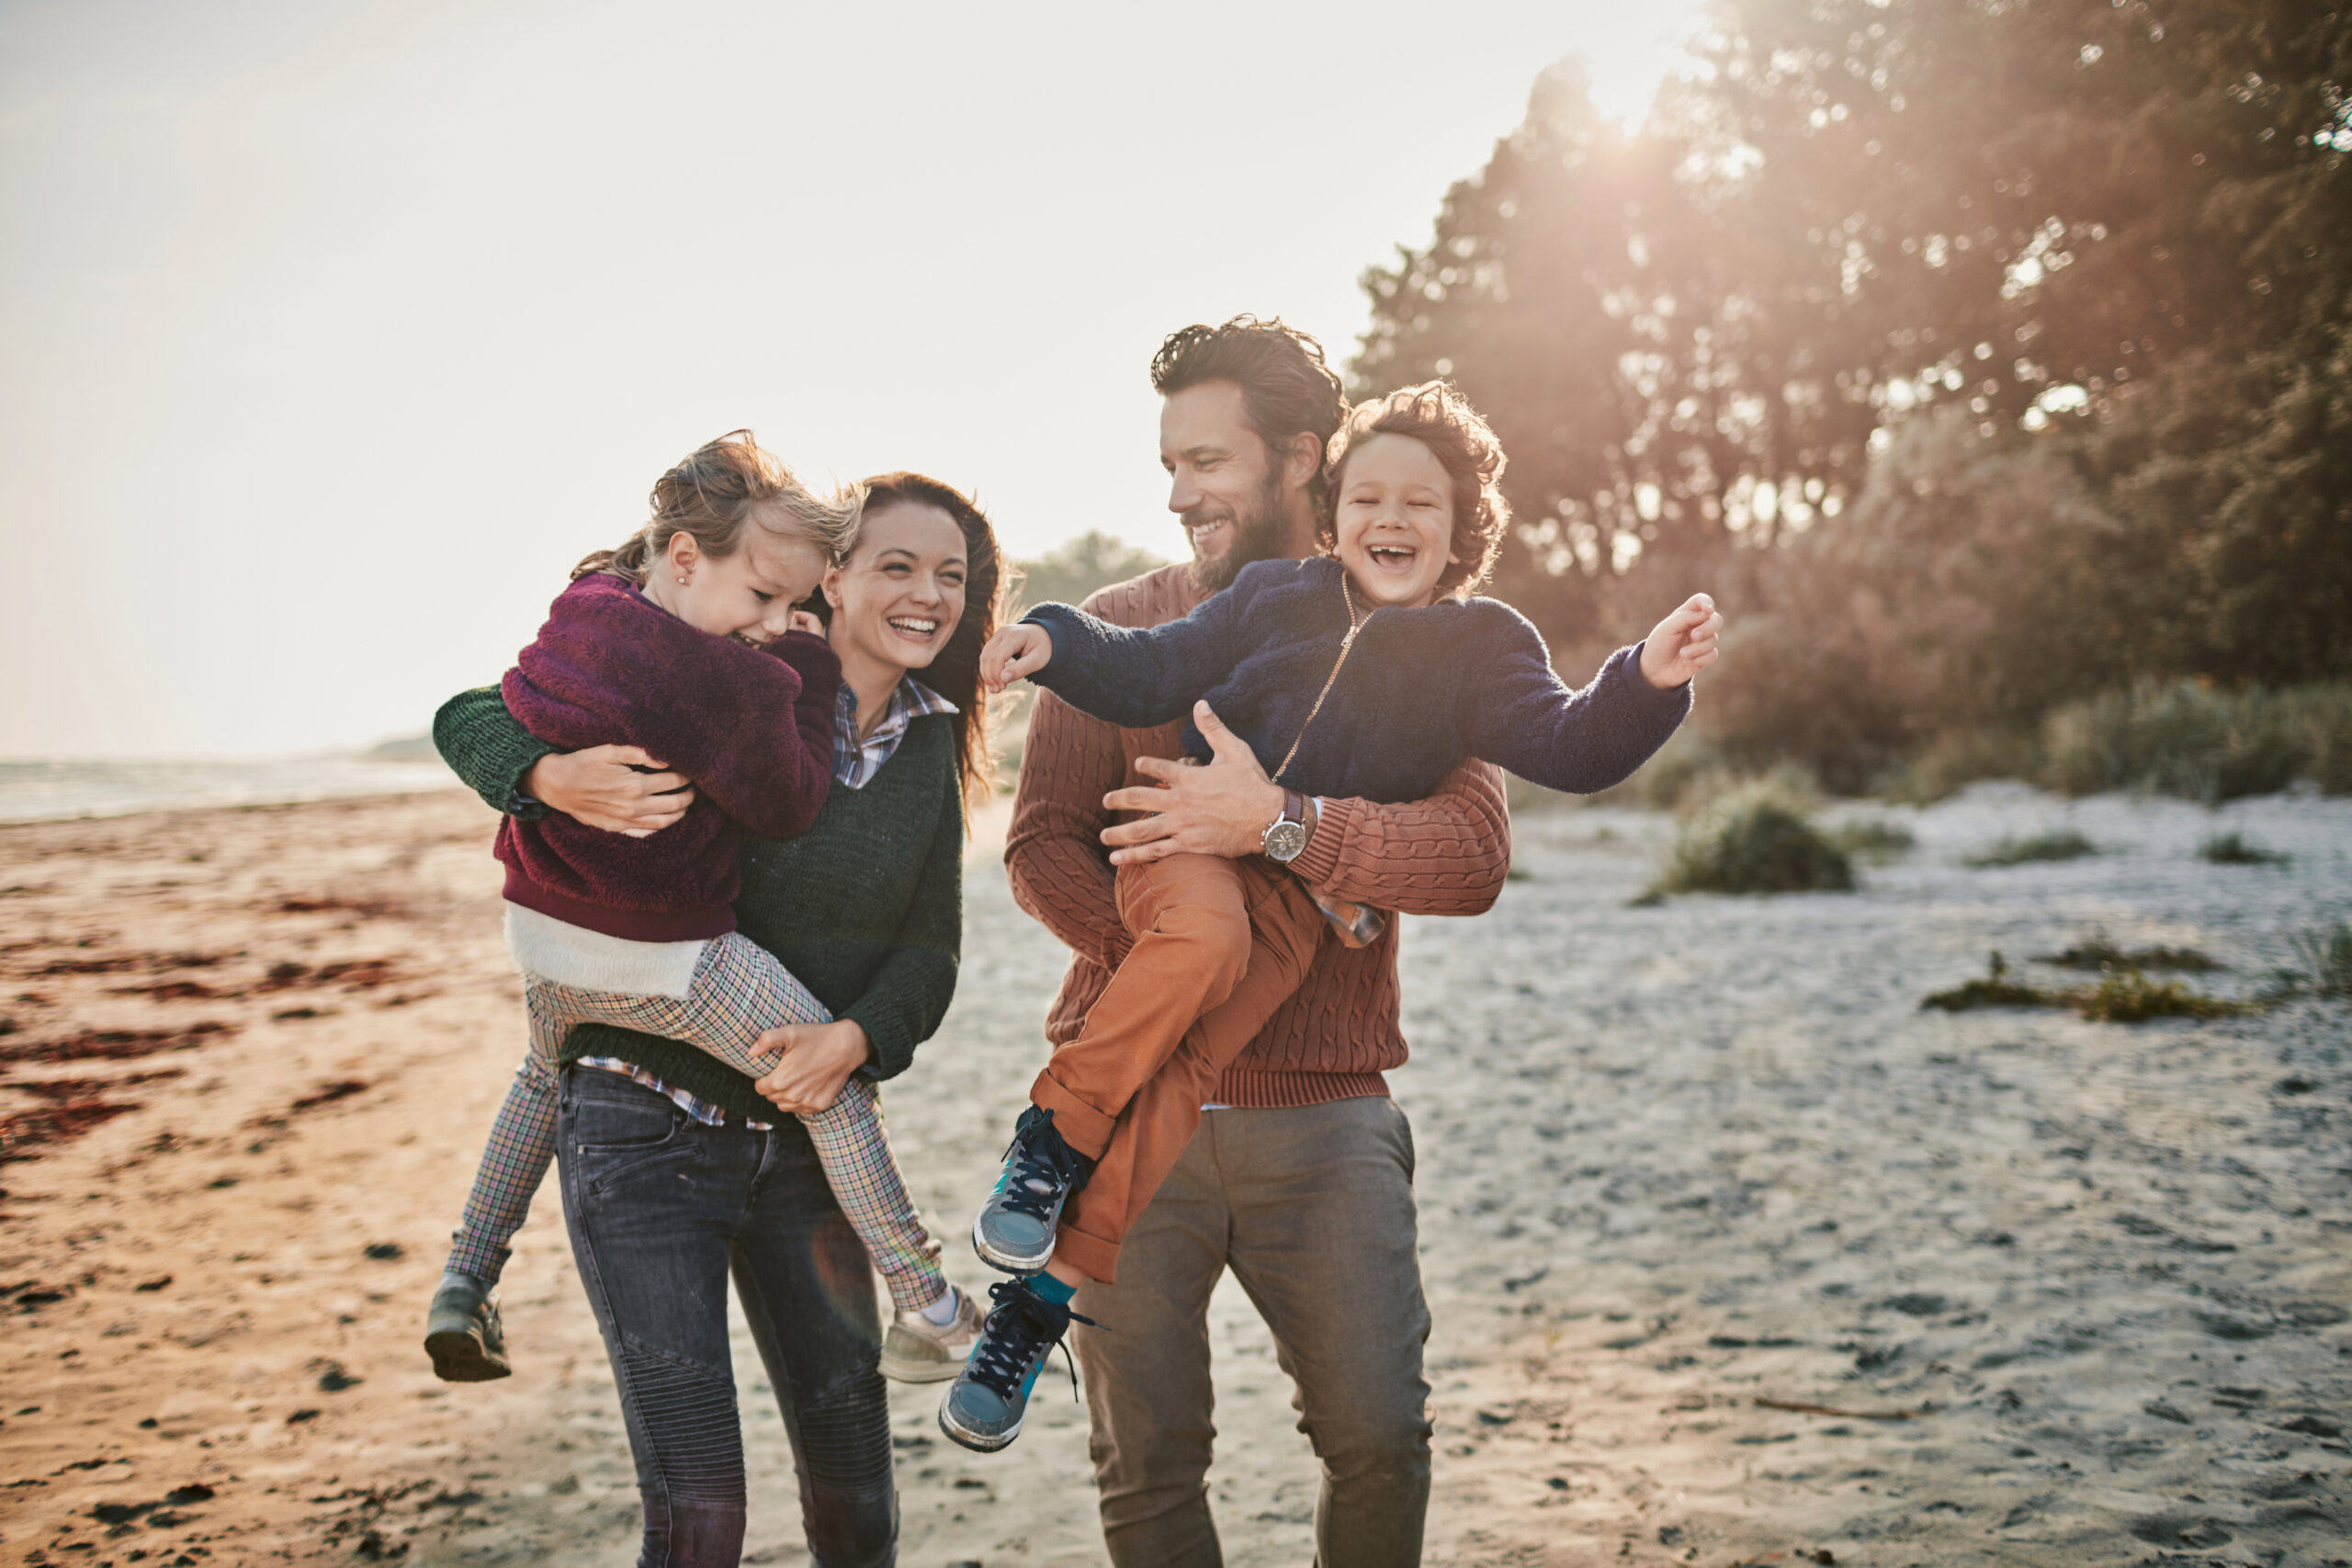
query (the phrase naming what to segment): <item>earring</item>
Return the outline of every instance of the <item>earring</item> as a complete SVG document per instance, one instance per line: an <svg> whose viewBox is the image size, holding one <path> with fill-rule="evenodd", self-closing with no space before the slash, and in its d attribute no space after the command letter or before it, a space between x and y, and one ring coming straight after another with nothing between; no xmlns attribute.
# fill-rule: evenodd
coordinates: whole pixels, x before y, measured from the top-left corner
<svg viewBox="0 0 2352 1568"><path fill-rule="evenodd" d="M677 576L677 582L681 585L685 585L688 581L687 575L682 573Z"/></svg>

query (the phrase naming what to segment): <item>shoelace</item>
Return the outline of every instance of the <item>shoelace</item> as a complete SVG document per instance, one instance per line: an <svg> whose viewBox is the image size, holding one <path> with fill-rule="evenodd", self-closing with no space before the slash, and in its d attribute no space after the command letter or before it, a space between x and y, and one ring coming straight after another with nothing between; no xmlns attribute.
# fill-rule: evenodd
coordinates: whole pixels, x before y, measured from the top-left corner
<svg viewBox="0 0 2352 1568"><path fill-rule="evenodd" d="M1075 1189L1075 1170L1065 1168L1063 1161L1051 1157L1041 1138L1018 1134L1003 1156L1013 1161L1005 1187L1001 1207L1047 1224L1057 1197L1065 1197Z"/></svg>
<svg viewBox="0 0 2352 1568"><path fill-rule="evenodd" d="M987 1316L980 1337L970 1355L965 1377L1011 1404L1042 1344L1056 1344L1062 1348L1076 1400L1079 1388L1065 1337L1071 1322L1097 1329L1101 1325L1064 1305L1045 1300L1018 1279L991 1283L989 1294L998 1304Z"/></svg>

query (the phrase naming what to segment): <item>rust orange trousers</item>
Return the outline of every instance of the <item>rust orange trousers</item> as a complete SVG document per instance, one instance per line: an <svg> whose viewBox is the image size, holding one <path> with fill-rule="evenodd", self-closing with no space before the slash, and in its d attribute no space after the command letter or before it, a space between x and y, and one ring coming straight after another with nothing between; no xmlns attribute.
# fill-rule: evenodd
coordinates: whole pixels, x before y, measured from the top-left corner
<svg viewBox="0 0 2352 1568"><path fill-rule="evenodd" d="M1054 1112L1054 1127L1074 1149L1097 1160L1092 1174L1064 1213L1057 1255L1097 1280L1114 1282L1120 1243L1182 1154L1227 1069L1300 985L1326 927L1325 919L1293 874L1267 861L1180 854L1116 872L1118 910L1135 945L1090 1011L1079 1036L1056 1049L1031 1089L1033 1102Z"/></svg>

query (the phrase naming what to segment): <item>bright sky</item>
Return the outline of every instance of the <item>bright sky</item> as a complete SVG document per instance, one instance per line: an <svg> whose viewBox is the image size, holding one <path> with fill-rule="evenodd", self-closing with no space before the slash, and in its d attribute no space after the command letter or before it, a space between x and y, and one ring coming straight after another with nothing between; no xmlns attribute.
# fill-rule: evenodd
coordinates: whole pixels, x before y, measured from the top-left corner
<svg viewBox="0 0 2352 1568"><path fill-rule="evenodd" d="M0 756L238 754L345 745L420 730L446 694L498 677L582 553L627 536L658 473L701 441L740 425L817 475L918 468L976 492L1016 556L1099 526L1174 557L1185 547L1165 509L1147 361L1168 330L1250 310L1306 327L1343 361L1366 321L1360 271L1428 238L1442 195L1517 123L1542 67L1581 53L1609 112L1634 118L1674 58L1695 0L1418 4L998 6L390 0L11 0L0 8L0 545L21 575L0 621Z"/></svg>

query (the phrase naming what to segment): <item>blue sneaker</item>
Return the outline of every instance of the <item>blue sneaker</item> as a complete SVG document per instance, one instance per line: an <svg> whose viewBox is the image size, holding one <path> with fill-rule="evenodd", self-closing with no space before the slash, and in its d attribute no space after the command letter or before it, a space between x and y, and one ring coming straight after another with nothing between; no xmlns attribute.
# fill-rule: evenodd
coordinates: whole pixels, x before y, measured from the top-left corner
<svg viewBox="0 0 2352 1568"><path fill-rule="evenodd" d="M1069 1197L1083 1187L1095 1163L1070 1147L1052 1126L1053 1111L1033 1105L1023 1112L1006 1153L1003 1174L975 1218L972 1235L977 1255L992 1267L1017 1275L1041 1271L1052 1258L1059 1217Z"/></svg>
<svg viewBox="0 0 2352 1568"><path fill-rule="evenodd" d="M938 1418L942 1430L956 1443L977 1451L992 1452L1009 1446L1021 1433L1027 1400L1052 1349L1061 1343L1071 1322L1095 1326L1092 1321L1072 1312L1067 1305L1046 1299L1027 1280L1012 1280L991 1284L990 1296L999 1304L989 1313L964 1366L942 1404ZM1074 1397L1077 1384L1073 1366L1071 1372Z"/></svg>

